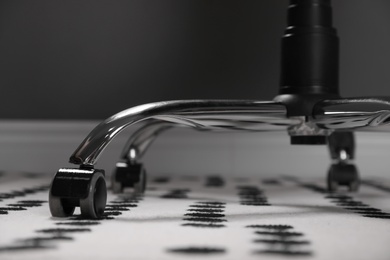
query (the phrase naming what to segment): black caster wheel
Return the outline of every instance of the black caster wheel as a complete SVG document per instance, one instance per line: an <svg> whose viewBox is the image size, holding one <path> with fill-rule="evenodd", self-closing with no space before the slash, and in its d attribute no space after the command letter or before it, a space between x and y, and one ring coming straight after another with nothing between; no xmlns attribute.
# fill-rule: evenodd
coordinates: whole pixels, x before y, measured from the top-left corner
<svg viewBox="0 0 390 260"><path fill-rule="evenodd" d="M116 177L118 173L117 174L118 169L115 169L113 173L112 172L111 181L111 187L114 194L118 194L123 192L123 187L121 182L117 181L116 182Z"/></svg>
<svg viewBox="0 0 390 260"><path fill-rule="evenodd" d="M51 189L50 188L49 197L49 205L50 211L53 217L68 217L73 215L77 202L72 201L71 199L61 198L52 195Z"/></svg>
<svg viewBox="0 0 390 260"><path fill-rule="evenodd" d="M134 194L141 194L145 192L146 186L146 171L142 164L132 164L125 162L118 162L114 171L111 178L112 187L113 193L122 193L124 189L128 187L133 188Z"/></svg>
<svg viewBox="0 0 390 260"><path fill-rule="evenodd" d="M51 185L49 193L49 205L51 213L53 217L68 217L74 214L75 207L80 207L82 217L87 218L98 218L103 215L107 198L106 183L104 177L104 171L92 169L73 169L65 168L59 170L55 176Z"/></svg>
<svg viewBox="0 0 390 260"><path fill-rule="evenodd" d="M87 197L80 199L80 205L81 215L86 218L97 218L103 215L107 199L107 194L106 183L103 174L99 172L94 174L90 182L90 184Z"/></svg>
<svg viewBox="0 0 390 260"><path fill-rule="evenodd" d="M339 186L347 186L349 190L349 191L354 192L358 191L360 185L360 181L358 171L355 165L351 164L341 163L337 164L332 164L328 172L328 181L327 179L328 187L328 191L333 192L338 190Z"/></svg>

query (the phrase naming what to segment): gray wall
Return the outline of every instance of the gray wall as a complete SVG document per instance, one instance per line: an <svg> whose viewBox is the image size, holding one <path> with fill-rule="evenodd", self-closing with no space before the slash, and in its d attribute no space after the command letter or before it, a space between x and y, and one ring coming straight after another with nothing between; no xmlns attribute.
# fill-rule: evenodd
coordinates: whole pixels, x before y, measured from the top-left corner
<svg viewBox="0 0 390 260"><path fill-rule="evenodd" d="M287 0L224 1L198 0L157 1L49 0L45 1L15 0L0 0L0 80L1 100L0 118L45 119L101 119L128 107L143 103L162 100L203 98L270 99L277 94L279 75L279 57L280 37L285 27ZM341 38L341 93L345 96L374 95L390 95L390 0L334 0L334 21Z"/></svg>

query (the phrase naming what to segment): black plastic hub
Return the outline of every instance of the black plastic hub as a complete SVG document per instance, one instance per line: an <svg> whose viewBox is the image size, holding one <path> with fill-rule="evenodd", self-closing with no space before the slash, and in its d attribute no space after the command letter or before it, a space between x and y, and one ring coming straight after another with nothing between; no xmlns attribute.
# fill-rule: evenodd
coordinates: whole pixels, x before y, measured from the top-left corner
<svg viewBox="0 0 390 260"><path fill-rule="evenodd" d="M322 145L327 144L327 137L325 136L319 135L317 136L291 136L290 139L290 144L295 145Z"/></svg>

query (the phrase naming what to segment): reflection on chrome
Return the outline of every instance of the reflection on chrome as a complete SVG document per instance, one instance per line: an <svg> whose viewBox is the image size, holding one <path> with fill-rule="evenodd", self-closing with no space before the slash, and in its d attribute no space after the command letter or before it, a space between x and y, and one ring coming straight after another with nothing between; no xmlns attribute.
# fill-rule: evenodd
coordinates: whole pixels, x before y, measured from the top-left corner
<svg viewBox="0 0 390 260"><path fill-rule="evenodd" d="M383 97L385 98L354 98L330 100L325 100L318 103L314 110L314 117L312 121L320 127L325 129L352 130L362 130L366 131L379 130L386 130L384 127L389 125L390 121L390 98Z"/></svg>
<svg viewBox="0 0 390 260"><path fill-rule="evenodd" d="M134 133L127 142L122 153L122 158L135 162L141 158L158 135L173 127L186 127L198 130L216 131L227 130L254 131L269 131L286 130L292 136L300 136L319 135L328 136L332 131L345 130L351 131L356 130L372 131L374 126L383 130L383 126L388 126L390 122L390 98L352 98L344 99L324 100L315 104L312 117L288 117L286 107L282 103L271 101L225 100L191 100L158 102L134 107L118 113L107 119L93 129L72 155L70 159L71 164L94 165L100 155L113 138L127 127L140 123L144 123ZM389 132L390 127L384 129Z"/></svg>
<svg viewBox="0 0 390 260"><path fill-rule="evenodd" d="M241 100L185 100L183 101L170 101L158 102L139 106L125 110L107 119L93 129L72 155L70 159L71 163L87 165L93 165L96 161L101 153L114 137L125 128L138 123L153 119L154 120L170 123L169 127L176 126L184 126L202 130L244 130L261 131L286 129L288 126L299 123L296 119L287 119L285 106L276 102L253 101ZM150 144L154 137L168 126L166 124L161 130L160 126L152 127L147 127L137 132L135 136L128 141L126 152L131 148L135 148L136 154L142 154ZM146 128L150 133L142 134Z"/></svg>

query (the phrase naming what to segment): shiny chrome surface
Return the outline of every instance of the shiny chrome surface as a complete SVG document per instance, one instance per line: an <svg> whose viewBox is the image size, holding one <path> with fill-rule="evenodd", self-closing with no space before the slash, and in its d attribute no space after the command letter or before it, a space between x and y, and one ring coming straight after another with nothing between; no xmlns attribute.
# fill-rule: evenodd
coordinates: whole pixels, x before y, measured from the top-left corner
<svg viewBox="0 0 390 260"><path fill-rule="evenodd" d="M132 163L136 163L144 154L149 147L158 136L165 131L177 125L169 122L160 121L156 120L151 120L138 129L130 137L126 143L123 149L121 157L123 159L128 159Z"/></svg>
<svg viewBox="0 0 390 260"><path fill-rule="evenodd" d="M321 128L337 130L360 130L364 131L381 130L389 130L390 118L390 97L385 97L383 98L352 98L332 100L325 100L317 104L314 110L314 115L312 122L316 124Z"/></svg>
<svg viewBox="0 0 390 260"><path fill-rule="evenodd" d="M340 162L344 162L344 163L348 161L350 158L348 157L350 157L345 149L341 149L343 150L340 150L338 161Z"/></svg>
<svg viewBox="0 0 390 260"><path fill-rule="evenodd" d="M175 126L188 127L200 130L229 130L262 131L288 130L290 135L328 135L335 130L358 130L371 131L376 129L390 131L390 98L349 98L345 99L325 100L320 102L315 106L312 117L307 118L301 117L294 117L288 118L285 106L277 102L237 100L192 100L157 102L134 107L123 111L107 119L93 129L76 150L70 158L70 162L75 164L94 165L99 156L114 137L127 127L142 122L147 123L137 130L130 138L123 149L122 158L128 158L132 161L137 161L145 152L158 135L168 129Z"/></svg>
<svg viewBox="0 0 390 260"><path fill-rule="evenodd" d="M114 137L127 127L147 120L152 119L164 122L168 122L201 130L217 130L221 129L236 130L262 131L273 130L283 130L292 125L299 124L300 120L286 118L286 109L282 104L275 102L239 100L185 100L183 101L173 101L159 102L142 105L131 108L118 113L107 119L93 129L90 133L79 146L70 158L70 162L75 164L92 165L95 163L101 153ZM149 139L147 134L143 137L141 129L128 145L135 140ZM153 131L157 130L152 126L150 136L153 140ZM149 145L151 141L146 141L145 148Z"/></svg>

